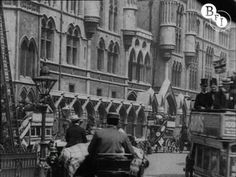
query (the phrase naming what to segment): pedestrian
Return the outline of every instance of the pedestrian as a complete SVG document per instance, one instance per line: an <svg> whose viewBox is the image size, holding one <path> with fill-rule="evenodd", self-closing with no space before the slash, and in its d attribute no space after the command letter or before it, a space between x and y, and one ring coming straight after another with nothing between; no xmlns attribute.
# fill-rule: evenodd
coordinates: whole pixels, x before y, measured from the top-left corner
<svg viewBox="0 0 236 177"><path fill-rule="evenodd" d="M87 143L86 133L85 129L83 129L80 125L82 121L77 115L73 115L71 118L71 126L66 130L66 134L65 138L67 143L66 147L70 147L79 143Z"/></svg>
<svg viewBox="0 0 236 177"><path fill-rule="evenodd" d="M210 109L210 108L212 104L212 99L210 95L207 91L208 83L208 79L203 78L202 80L201 78L201 84L200 82L201 90L201 91L196 97L194 105L194 109L199 110Z"/></svg>
<svg viewBox="0 0 236 177"><path fill-rule="evenodd" d="M210 95L212 100L211 107L213 109L221 109L225 108L226 100L226 98L222 90L221 89L219 90L217 85L217 81L216 78L212 78L210 81L210 89L211 87Z"/></svg>

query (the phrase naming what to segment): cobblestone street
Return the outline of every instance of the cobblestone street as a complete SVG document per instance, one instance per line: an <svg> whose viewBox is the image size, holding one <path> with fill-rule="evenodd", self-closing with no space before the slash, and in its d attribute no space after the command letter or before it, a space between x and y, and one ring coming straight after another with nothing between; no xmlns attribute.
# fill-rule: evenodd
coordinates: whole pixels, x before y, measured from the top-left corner
<svg viewBox="0 0 236 177"><path fill-rule="evenodd" d="M184 177L184 173L183 169L185 165L185 160L187 153L155 153L157 154L152 154L148 156L150 163L149 167L146 169L144 177Z"/></svg>

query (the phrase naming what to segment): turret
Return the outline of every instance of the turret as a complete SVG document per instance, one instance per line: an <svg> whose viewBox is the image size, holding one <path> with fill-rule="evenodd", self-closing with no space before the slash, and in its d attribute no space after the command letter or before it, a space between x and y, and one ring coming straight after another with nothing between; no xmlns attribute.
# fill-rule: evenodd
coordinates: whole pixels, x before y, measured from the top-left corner
<svg viewBox="0 0 236 177"><path fill-rule="evenodd" d="M197 14L196 9L196 2L191 0L188 1L188 6L186 12L187 30L185 38L185 51L184 49L185 59L186 60L185 62L187 66L189 66L193 58L195 57L196 53L195 39L196 37L196 18Z"/></svg>
<svg viewBox="0 0 236 177"><path fill-rule="evenodd" d="M176 15L175 13L177 9L177 2L174 0L162 0L161 3L161 9L160 7L161 13L160 34L160 47L163 54L163 58L167 60L169 60L172 52L174 50L176 41L175 40L175 35L176 19Z"/></svg>
<svg viewBox="0 0 236 177"><path fill-rule="evenodd" d="M128 46L131 46L133 36L136 34L136 26L137 28L136 19L136 14L135 16L137 9L137 5L136 0L125 0L125 5L123 9L124 13L124 27L123 34L125 47L126 49L130 47Z"/></svg>
<svg viewBox="0 0 236 177"><path fill-rule="evenodd" d="M95 32L100 19L100 12L99 14L100 8L100 1L95 0L91 0L87 1L88 0L84 1L84 15L85 27L87 38L91 38L92 36Z"/></svg>

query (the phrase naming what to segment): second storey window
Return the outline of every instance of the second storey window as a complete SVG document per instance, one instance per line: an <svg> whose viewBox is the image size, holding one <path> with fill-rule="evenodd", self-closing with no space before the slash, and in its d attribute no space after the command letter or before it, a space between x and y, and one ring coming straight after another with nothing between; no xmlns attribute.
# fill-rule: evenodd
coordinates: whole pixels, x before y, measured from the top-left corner
<svg viewBox="0 0 236 177"><path fill-rule="evenodd" d="M74 27L71 25L68 30L67 35L67 59L66 57L67 64L74 65L78 65L79 60L80 44L80 38L79 38L81 33L79 27Z"/></svg>
<svg viewBox="0 0 236 177"><path fill-rule="evenodd" d="M35 74L35 65L36 51L35 44L34 40L29 41L26 39L25 38L21 44L20 49L19 70L19 74L23 76L28 76L33 78Z"/></svg>
<svg viewBox="0 0 236 177"><path fill-rule="evenodd" d="M53 58L53 44L54 34L55 24L52 18L46 19L48 18L44 17L41 22L42 22L41 26L41 58L45 58L49 60L52 60Z"/></svg>
<svg viewBox="0 0 236 177"><path fill-rule="evenodd" d="M105 43L103 39L104 38L101 38L99 44L97 51L97 68L100 72L101 71L104 69L104 62L105 48Z"/></svg>
<svg viewBox="0 0 236 177"><path fill-rule="evenodd" d="M176 43L175 52L177 53L181 53L182 49L182 39L181 41L182 35L182 31L183 15L183 7L184 6L180 5L177 10L176 25Z"/></svg>

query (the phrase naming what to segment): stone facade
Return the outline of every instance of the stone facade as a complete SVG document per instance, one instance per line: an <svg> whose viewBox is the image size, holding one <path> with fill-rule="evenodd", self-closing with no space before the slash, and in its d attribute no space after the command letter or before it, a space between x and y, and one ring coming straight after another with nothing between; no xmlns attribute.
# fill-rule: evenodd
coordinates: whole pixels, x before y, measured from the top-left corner
<svg viewBox="0 0 236 177"><path fill-rule="evenodd" d="M209 23L200 15L200 7L195 0L153 0L139 1L135 0L69 1L44 0L24 1L6 0L4 4L4 9L10 58L13 78L15 85L17 103L21 101L34 102L37 96L32 78L38 75L42 61L46 60L52 76L58 79L53 89L52 94L57 110L56 116L59 120L66 117L63 112L68 108L71 112L87 118L95 119L97 123L104 123L104 118L108 111L116 111L120 113L123 127L129 133L139 137L145 137L149 112L164 112L177 116L179 121L181 116L189 114L190 106L188 98L194 98L199 89L199 80L203 77L215 77L220 78L236 70L235 58L236 54L235 41L236 27L232 24L230 30L220 33L211 29ZM212 62L223 57L227 60L226 72L220 75L215 75ZM58 126L63 128L64 124L62 123Z"/></svg>

